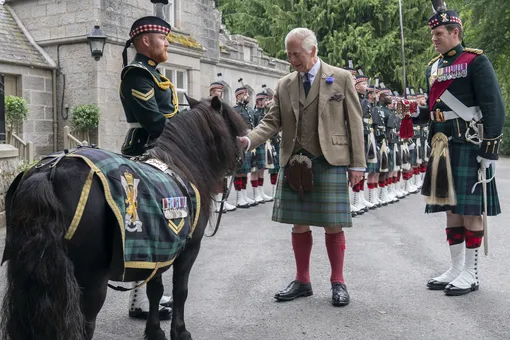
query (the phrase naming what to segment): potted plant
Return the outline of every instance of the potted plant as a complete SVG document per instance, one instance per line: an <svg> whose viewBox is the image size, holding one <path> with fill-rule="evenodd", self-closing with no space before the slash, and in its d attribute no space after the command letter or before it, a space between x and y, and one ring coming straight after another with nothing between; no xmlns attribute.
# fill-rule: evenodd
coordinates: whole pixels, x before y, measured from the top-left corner
<svg viewBox="0 0 510 340"><path fill-rule="evenodd" d="M83 137L86 141L90 143L90 137L89 132L97 128L99 124L100 111L98 107L94 105L89 104L77 106L72 109L72 123L75 131L80 132L80 137Z"/></svg>
<svg viewBox="0 0 510 340"><path fill-rule="evenodd" d="M5 116L7 125L12 133L18 134L20 132L23 122L27 120L29 110L28 109L28 105L26 100L21 97L15 96L5 96Z"/></svg>

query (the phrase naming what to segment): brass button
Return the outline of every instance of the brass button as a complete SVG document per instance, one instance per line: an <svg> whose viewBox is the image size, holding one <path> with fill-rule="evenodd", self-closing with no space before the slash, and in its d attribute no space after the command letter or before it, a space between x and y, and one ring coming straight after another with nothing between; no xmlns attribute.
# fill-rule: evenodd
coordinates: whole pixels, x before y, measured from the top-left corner
<svg viewBox="0 0 510 340"><path fill-rule="evenodd" d="M438 103L442 101L439 99L437 99L436 102L438 102Z"/></svg>

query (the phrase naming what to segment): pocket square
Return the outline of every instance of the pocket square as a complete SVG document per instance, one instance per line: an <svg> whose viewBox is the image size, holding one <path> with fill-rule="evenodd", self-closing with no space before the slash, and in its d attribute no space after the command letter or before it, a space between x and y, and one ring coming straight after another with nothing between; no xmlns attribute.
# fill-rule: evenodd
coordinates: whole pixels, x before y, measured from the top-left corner
<svg viewBox="0 0 510 340"><path fill-rule="evenodd" d="M345 97L345 95L344 94L339 92L339 93L334 94L328 99L331 100L335 100L339 102L343 100Z"/></svg>

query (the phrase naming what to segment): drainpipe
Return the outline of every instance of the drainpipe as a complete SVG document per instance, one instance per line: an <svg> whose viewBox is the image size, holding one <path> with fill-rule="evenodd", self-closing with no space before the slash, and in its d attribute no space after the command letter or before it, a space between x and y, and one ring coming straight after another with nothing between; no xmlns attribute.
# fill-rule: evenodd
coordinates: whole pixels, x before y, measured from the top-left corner
<svg viewBox="0 0 510 340"><path fill-rule="evenodd" d="M57 152L57 140L58 140L57 136L58 130L57 109L57 93L56 88L57 88L56 84L57 78L57 69L53 69L52 72L52 94L53 116L53 152Z"/></svg>

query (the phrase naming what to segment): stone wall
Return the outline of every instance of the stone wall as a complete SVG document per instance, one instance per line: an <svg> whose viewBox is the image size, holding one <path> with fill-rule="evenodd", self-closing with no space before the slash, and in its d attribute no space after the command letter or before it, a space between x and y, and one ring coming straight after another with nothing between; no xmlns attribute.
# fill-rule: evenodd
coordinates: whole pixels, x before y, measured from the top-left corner
<svg viewBox="0 0 510 340"><path fill-rule="evenodd" d="M6 2L11 6L32 36L36 42L80 36L89 34L92 30L94 24L98 23L101 2L106 0L69 0L65 1L61 0L7 0Z"/></svg>
<svg viewBox="0 0 510 340"><path fill-rule="evenodd" d="M1 64L2 73L16 75L21 79L20 90L18 94L27 101L29 110L28 119L23 125L23 129L20 136L23 140L33 142L36 148L36 154L45 154L53 152L53 122L52 71L48 70L7 64Z"/></svg>
<svg viewBox="0 0 510 340"><path fill-rule="evenodd" d="M0 228L5 228L5 195L12 181L15 177L19 161L18 160L18 150L12 146L7 144L0 144Z"/></svg>

